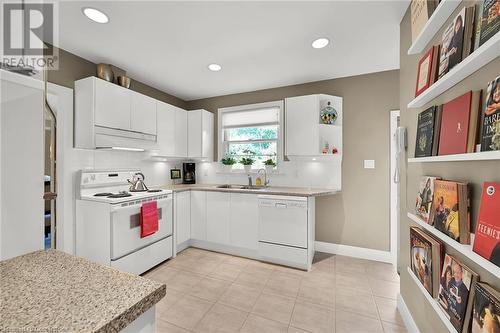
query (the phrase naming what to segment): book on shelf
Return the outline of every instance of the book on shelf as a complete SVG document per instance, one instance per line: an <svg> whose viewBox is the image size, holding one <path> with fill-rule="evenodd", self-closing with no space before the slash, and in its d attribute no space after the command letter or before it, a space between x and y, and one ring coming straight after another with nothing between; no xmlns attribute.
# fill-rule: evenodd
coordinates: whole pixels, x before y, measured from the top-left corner
<svg viewBox="0 0 500 333"><path fill-rule="evenodd" d="M474 31L475 25L474 27L475 12L476 6L470 6L465 8L465 22L463 42L462 53L462 59L466 58L467 56L471 54L474 49Z"/></svg>
<svg viewBox="0 0 500 333"><path fill-rule="evenodd" d="M484 182L483 187L481 201L478 217L475 230L475 235L473 247L473 251L492 262L496 265L500 267L500 182Z"/></svg>
<svg viewBox="0 0 500 333"><path fill-rule="evenodd" d="M481 99L482 95L482 91L481 90L477 91L473 91L471 97L470 111L467 140L467 153L471 153L475 152L477 144L479 143L479 135L481 112L482 101Z"/></svg>
<svg viewBox="0 0 500 333"><path fill-rule="evenodd" d="M415 275L432 297L437 298L439 294L440 272L443 264L444 252L444 247L443 243L420 228L416 227L410 227L410 258L411 268Z"/></svg>
<svg viewBox="0 0 500 333"><path fill-rule="evenodd" d="M453 239L463 244L470 244L470 208L469 187L467 183L463 183L436 179L434 182L434 193L429 220L431 225Z"/></svg>
<svg viewBox="0 0 500 333"><path fill-rule="evenodd" d="M438 303L447 315L451 323L459 333L467 333L469 326L472 310L472 305L475 292L475 285L478 279L477 274L454 257L446 254L444 260L440 281Z"/></svg>
<svg viewBox="0 0 500 333"><path fill-rule="evenodd" d="M414 42L431 16L437 5L439 1L435 0L412 0L410 5L411 19L411 26L412 42Z"/></svg>
<svg viewBox="0 0 500 333"><path fill-rule="evenodd" d="M436 179L441 179L438 177L422 176L420 182L419 192L418 192L417 196L415 209L418 216L427 223L429 223L429 216L431 209L433 200L434 192L434 184Z"/></svg>
<svg viewBox="0 0 500 333"><path fill-rule="evenodd" d="M481 133L481 151L500 150L500 76L489 83L486 92L484 106L481 117L481 124L482 128Z"/></svg>
<svg viewBox="0 0 500 333"><path fill-rule="evenodd" d="M480 30L480 36L479 47L500 31L500 1L496 0L483 0L482 7L481 21Z"/></svg>
<svg viewBox="0 0 500 333"><path fill-rule="evenodd" d="M485 283L478 282L475 286L475 295L473 303L472 319L470 331L471 333L500 332L500 292L489 285Z"/></svg>
<svg viewBox="0 0 500 333"><path fill-rule="evenodd" d="M482 17L484 1L480 1L475 5L474 20L474 38L473 36L474 41L473 50L475 50L479 47L481 31Z"/></svg>
<svg viewBox="0 0 500 333"><path fill-rule="evenodd" d="M439 46L433 46L427 51L419 62L418 66L416 87L415 90L415 98L419 95L432 85L436 81L437 69L437 63L439 52Z"/></svg>
<svg viewBox="0 0 500 333"><path fill-rule="evenodd" d="M466 16L466 8L463 8L459 13L445 29L442 35L439 62L438 78L443 76L456 65L461 62L463 46Z"/></svg>
<svg viewBox="0 0 500 333"><path fill-rule="evenodd" d="M434 146L437 146L437 140L434 140L434 133L436 118L435 119L437 106L433 106L418 114L417 129L415 149L415 157L423 157L432 156Z"/></svg>

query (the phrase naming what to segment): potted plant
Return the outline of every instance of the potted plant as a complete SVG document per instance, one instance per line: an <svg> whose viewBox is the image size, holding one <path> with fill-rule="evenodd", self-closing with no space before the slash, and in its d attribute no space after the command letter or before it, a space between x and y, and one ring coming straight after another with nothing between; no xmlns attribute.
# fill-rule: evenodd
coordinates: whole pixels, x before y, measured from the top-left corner
<svg viewBox="0 0 500 333"><path fill-rule="evenodd" d="M240 159L239 163L243 165L244 167L245 172L248 174L250 173L251 167L255 161L253 158L248 157L244 157Z"/></svg>
<svg viewBox="0 0 500 333"><path fill-rule="evenodd" d="M222 157L221 162L224 167L224 171L229 172L230 172L234 164L236 164L236 160L231 156L227 156L223 158Z"/></svg>
<svg viewBox="0 0 500 333"><path fill-rule="evenodd" d="M276 162L272 159L271 158L264 161L264 162L266 173L271 173L272 171L276 166Z"/></svg>

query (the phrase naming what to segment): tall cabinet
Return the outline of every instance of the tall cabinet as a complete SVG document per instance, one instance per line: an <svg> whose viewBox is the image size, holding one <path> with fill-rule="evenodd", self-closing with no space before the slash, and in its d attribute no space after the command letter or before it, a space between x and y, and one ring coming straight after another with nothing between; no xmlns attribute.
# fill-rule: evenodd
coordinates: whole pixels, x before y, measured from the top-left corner
<svg viewBox="0 0 500 333"><path fill-rule="evenodd" d="M214 137L214 116L211 112L201 109L199 110L192 110L187 113L188 129L188 158L199 159L205 161L212 161L214 153L213 149Z"/></svg>
<svg viewBox="0 0 500 333"><path fill-rule="evenodd" d="M154 154L161 156L183 158L187 157L187 143L188 139L187 118L187 111L180 108L160 101L156 101L157 109L157 149Z"/></svg>

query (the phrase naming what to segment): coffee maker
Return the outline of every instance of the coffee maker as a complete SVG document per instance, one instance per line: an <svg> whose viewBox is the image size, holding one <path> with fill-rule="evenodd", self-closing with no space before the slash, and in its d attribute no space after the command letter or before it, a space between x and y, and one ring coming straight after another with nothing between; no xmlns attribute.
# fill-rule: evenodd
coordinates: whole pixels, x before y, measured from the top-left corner
<svg viewBox="0 0 500 333"><path fill-rule="evenodd" d="M183 163L183 184L194 184L196 183L195 164L196 163Z"/></svg>

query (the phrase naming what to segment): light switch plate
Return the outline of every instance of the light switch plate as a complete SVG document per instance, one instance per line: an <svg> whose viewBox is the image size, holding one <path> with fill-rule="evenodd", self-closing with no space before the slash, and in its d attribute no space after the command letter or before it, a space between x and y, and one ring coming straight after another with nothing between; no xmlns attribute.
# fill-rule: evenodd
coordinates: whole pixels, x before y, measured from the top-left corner
<svg viewBox="0 0 500 333"><path fill-rule="evenodd" d="M375 169L375 160L364 160L364 168L367 169Z"/></svg>

